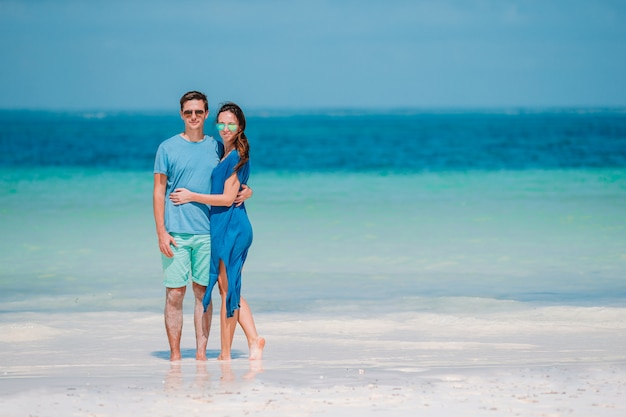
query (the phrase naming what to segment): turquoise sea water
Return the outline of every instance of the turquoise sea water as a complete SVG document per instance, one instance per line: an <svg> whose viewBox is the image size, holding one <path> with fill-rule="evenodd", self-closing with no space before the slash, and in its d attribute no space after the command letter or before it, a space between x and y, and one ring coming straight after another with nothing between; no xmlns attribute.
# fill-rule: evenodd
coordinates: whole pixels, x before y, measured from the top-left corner
<svg viewBox="0 0 626 417"><path fill-rule="evenodd" d="M244 274L244 290L262 311L319 310L358 310L363 306L387 311L430 308L446 297L474 297L535 302L589 304L622 304L626 298L626 170L589 170L414 174L381 176L370 174L312 174L304 175L258 174L251 185L256 193L248 206L256 236ZM151 210L151 176L149 172L104 172L49 168L41 170L2 170L2 224L4 232L0 253L2 265L0 303L3 311L76 309L81 310L120 309L160 310L162 306L161 269Z"/></svg>
<svg viewBox="0 0 626 417"><path fill-rule="evenodd" d="M623 113L566 113L564 117L534 112L517 118L510 115L410 114L396 120L384 115L256 115L249 119L253 157L253 198L247 203L256 236L244 272L244 293L258 312L370 313L478 308L489 309L493 301L506 300L540 304L624 305L626 298L626 119ZM0 312L41 311L163 310L163 287L151 205L152 177L150 167L156 144L180 129L179 120L154 116L49 115L36 127L6 112L2 113L0 152L0 226L4 233L0 245ZM12 135L21 125L32 136L28 142Z"/></svg>

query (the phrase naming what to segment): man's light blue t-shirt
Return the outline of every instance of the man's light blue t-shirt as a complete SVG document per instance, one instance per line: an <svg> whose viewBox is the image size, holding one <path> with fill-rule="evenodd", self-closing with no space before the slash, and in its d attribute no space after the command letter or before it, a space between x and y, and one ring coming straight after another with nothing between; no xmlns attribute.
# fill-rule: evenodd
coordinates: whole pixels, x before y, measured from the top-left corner
<svg viewBox="0 0 626 417"><path fill-rule="evenodd" d="M186 188L191 191L210 195L211 188L210 183L212 171L219 162L224 152L223 144L217 141L213 137L205 136L201 142L191 142L186 140L179 134L168 139L161 143L156 154L154 169L154 174L166 174L167 182L165 206L165 226L167 231L171 233L210 234L209 217L209 206L197 203L189 203L176 206L169 200L169 194L177 188Z"/></svg>

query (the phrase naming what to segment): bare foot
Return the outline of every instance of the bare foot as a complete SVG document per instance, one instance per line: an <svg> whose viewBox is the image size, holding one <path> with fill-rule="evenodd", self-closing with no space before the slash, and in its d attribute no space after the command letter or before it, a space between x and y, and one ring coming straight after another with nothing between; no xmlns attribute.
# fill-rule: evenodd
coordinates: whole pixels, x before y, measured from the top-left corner
<svg viewBox="0 0 626 417"><path fill-rule="evenodd" d="M229 355L224 354L220 354L217 359L219 361L231 361L231 356Z"/></svg>
<svg viewBox="0 0 626 417"><path fill-rule="evenodd" d="M263 351L265 344L265 339L261 337L259 337L253 341L250 345L249 348L250 352L249 355L249 360L261 360L263 357Z"/></svg>
<svg viewBox="0 0 626 417"><path fill-rule="evenodd" d="M204 352L196 352L196 360L199 361L207 361L206 353Z"/></svg>
<svg viewBox="0 0 626 417"><path fill-rule="evenodd" d="M180 351L175 352L171 350L170 359L171 362L180 361L182 358Z"/></svg>

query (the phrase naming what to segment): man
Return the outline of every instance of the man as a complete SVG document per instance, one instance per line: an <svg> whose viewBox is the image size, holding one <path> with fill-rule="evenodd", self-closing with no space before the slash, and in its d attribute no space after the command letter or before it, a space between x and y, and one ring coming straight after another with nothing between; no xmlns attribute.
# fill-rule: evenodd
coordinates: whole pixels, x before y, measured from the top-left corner
<svg viewBox="0 0 626 417"><path fill-rule="evenodd" d="M193 203L175 206L168 197L176 188L185 188L201 193L209 194L211 173L223 155L224 149L221 143L204 134L204 124L209 115L208 100L204 94L196 91L191 91L183 95L180 100L180 114L185 126L184 132L168 139L161 143L156 154L154 172L153 208L159 247L162 254L162 263L165 277L166 297L164 314L166 331L170 347L170 361L176 361L181 359L180 347L183 323L183 302L190 277L195 300L194 313L194 321L196 340L196 360L206 360L206 349L212 317L212 305L204 313L202 301L209 280L210 258L210 230L208 213L209 207L203 204ZM253 192L245 186L235 203L240 202L250 197Z"/></svg>

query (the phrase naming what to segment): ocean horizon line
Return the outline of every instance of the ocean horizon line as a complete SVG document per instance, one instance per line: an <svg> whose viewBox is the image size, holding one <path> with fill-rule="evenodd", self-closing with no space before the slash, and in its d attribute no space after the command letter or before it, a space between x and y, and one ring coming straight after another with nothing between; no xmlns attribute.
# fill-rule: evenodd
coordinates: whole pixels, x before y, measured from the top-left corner
<svg viewBox="0 0 626 417"><path fill-rule="evenodd" d="M438 114L447 115L461 114L518 115L547 113L562 114L592 114L601 113L622 114L626 113L626 106L596 105L585 106L565 105L541 106L504 105L500 106L395 106L379 107L327 106L295 107L272 107L250 106L246 109L248 117L270 117L293 116L360 116L387 115L396 114L402 116L421 115L434 115ZM175 115L178 110L178 106L174 105L170 108L134 108L68 108L0 108L0 114L43 113L54 115L81 115L87 118L101 118L113 116L127 116L132 115L161 116ZM219 104L213 105L209 101L209 110L214 111Z"/></svg>

